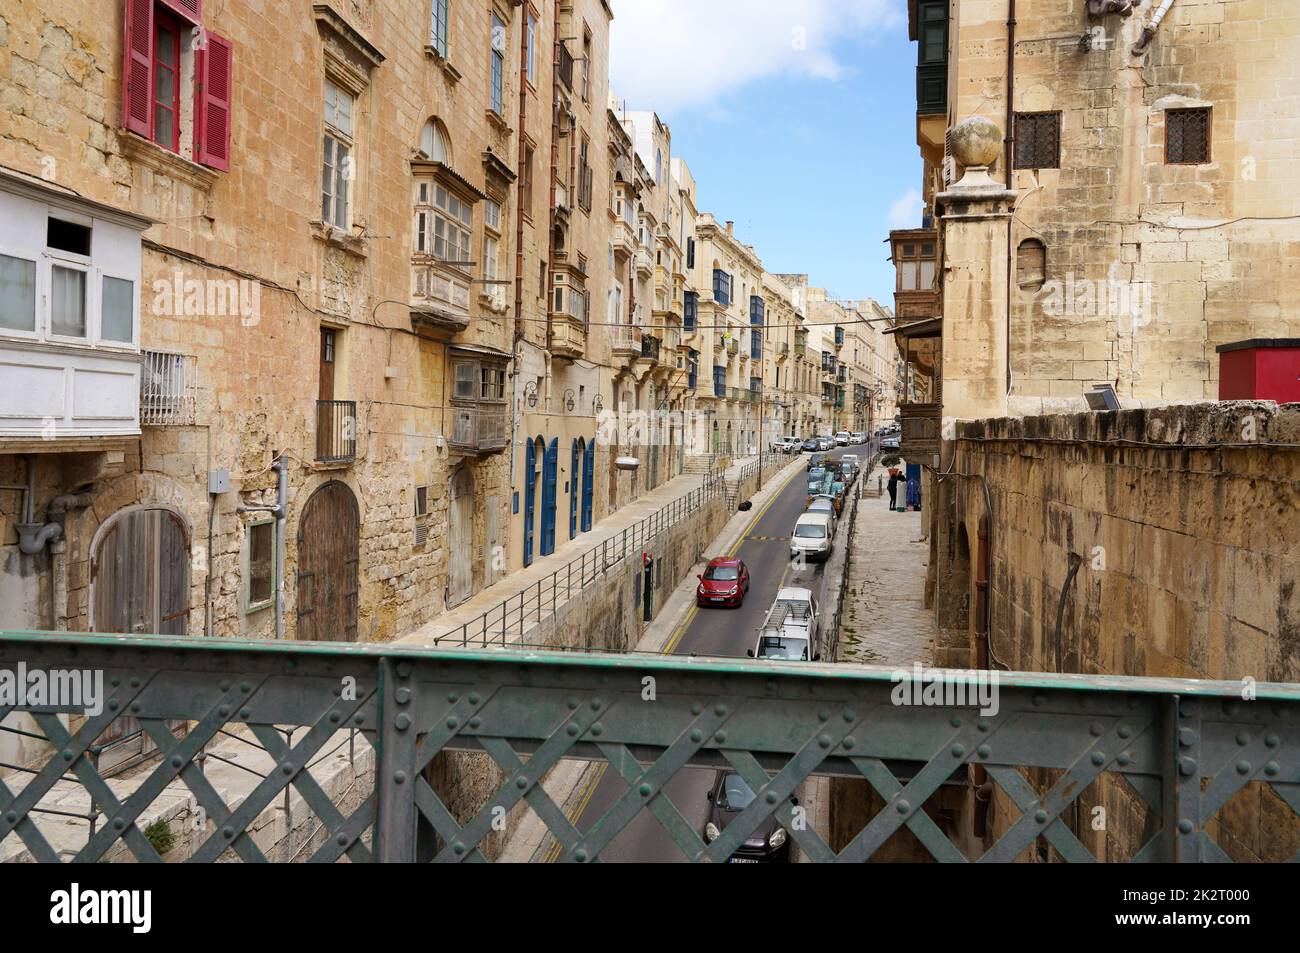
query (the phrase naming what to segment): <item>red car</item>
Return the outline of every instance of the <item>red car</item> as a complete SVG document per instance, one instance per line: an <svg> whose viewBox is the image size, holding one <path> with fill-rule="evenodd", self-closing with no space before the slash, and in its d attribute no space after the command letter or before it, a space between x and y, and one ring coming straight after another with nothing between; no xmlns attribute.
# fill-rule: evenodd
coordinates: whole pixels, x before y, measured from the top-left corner
<svg viewBox="0 0 1300 953"><path fill-rule="evenodd" d="M741 605L750 585L750 577L746 566L742 560L730 557L719 557L710 561L704 573L698 577L700 581L697 591L697 602L699 606L724 606L737 607Z"/></svg>

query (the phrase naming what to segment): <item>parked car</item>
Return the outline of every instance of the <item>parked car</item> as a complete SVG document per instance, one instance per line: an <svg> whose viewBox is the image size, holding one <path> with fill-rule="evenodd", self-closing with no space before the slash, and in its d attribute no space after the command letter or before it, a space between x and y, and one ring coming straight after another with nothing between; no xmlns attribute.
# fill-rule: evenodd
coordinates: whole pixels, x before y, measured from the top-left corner
<svg viewBox="0 0 1300 953"><path fill-rule="evenodd" d="M818 439L814 437L810 437L805 439L800 446L801 452L816 452L819 448L820 444Z"/></svg>
<svg viewBox="0 0 1300 953"><path fill-rule="evenodd" d="M839 517L841 505L834 496L826 494L817 494L809 498L805 512L810 513L827 513L835 517ZM834 534L835 520L833 520L831 533Z"/></svg>
<svg viewBox="0 0 1300 953"><path fill-rule="evenodd" d="M846 431L842 431L835 434L834 437L835 441L838 446L847 446L851 439L851 434Z"/></svg>
<svg viewBox="0 0 1300 953"><path fill-rule="evenodd" d="M705 842L713 843L738 815L752 804L756 795L739 775L727 769L717 771L714 783L707 796L711 806L704 831ZM756 828L729 859L728 863L760 863L788 861L790 852L789 837L774 814ZM792 795L789 802L798 805L798 798Z"/></svg>
<svg viewBox="0 0 1300 953"><path fill-rule="evenodd" d="M901 441L899 435L895 434L890 434L882 438L881 448L885 450L896 450L900 449Z"/></svg>
<svg viewBox="0 0 1300 953"><path fill-rule="evenodd" d="M791 558L796 558L801 555L808 559L824 560L830 557L833 547L832 517L818 513L805 513L798 518L792 532L790 547Z"/></svg>
<svg viewBox="0 0 1300 953"><path fill-rule="evenodd" d="M701 606L740 607L750 586L750 577L747 567L743 561L732 557L719 557L711 560L704 573L698 576L700 581L697 590L697 604Z"/></svg>
<svg viewBox="0 0 1300 953"><path fill-rule="evenodd" d="M856 462L848 461L842 461L840 468L841 475L846 486L851 486L855 481L859 472Z"/></svg>
<svg viewBox="0 0 1300 953"><path fill-rule="evenodd" d="M823 436L819 438L819 450L826 451L834 450L836 446L835 438L828 436Z"/></svg>
<svg viewBox="0 0 1300 953"><path fill-rule="evenodd" d="M820 659L820 626L817 602L811 590L798 587L787 587L780 590L760 629L755 648L747 653L754 658L804 661Z"/></svg>
<svg viewBox="0 0 1300 953"><path fill-rule="evenodd" d="M855 453L845 453L840 459L841 465L850 464L855 468L859 467L861 464L859 456Z"/></svg>
<svg viewBox="0 0 1300 953"><path fill-rule="evenodd" d="M792 435L778 435L771 439L769 447L770 451L776 453L790 454L795 452L799 449L800 442L798 438Z"/></svg>
<svg viewBox="0 0 1300 953"><path fill-rule="evenodd" d="M864 432L853 432L851 443L854 445L863 445L867 443L868 435Z"/></svg>
<svg viewBox="0 0 1300 953"><path fill-rule="evenodd" d="M815 452L807 459L807 469L810 471L819 467L824 467L825 461L825 457L823 453L819 452Z"/></svg>

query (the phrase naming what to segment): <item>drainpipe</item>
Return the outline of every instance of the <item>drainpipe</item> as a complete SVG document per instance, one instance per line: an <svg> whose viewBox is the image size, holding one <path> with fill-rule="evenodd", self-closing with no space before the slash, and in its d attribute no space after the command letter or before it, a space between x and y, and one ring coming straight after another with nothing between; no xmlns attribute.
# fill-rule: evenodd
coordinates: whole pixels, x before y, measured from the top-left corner
<svg viewBox="0 0 1300 953"><path fill-rule="evenodd" d="M83 509L93 503L94 491L57 496L47 507L45 524L33 523L35 488L35 473L34 460L28 459L28 483L24 508L24 523L14 526L18 533L20 551L27 555L38 555L49 545L51 554L51 619L54 630L67 631L67 604L66 544L64 522L70 510Z"/></svg>
<svg viewBox="0 0 1300 953"><path fill-rule="evenodd" d="M527 15L521 18L521 54L518 81L519 92L517 180L516 185L516 234L514 323L511 348L512 356L513 398L511 413L511 465L512 483L517 487L518 481L515 477L519 464L518 436L522 395L522 376L521 371L522 343L524 338L523 309L525 256L524 251L524 221L526 210L521 182L526 172L525 167L527 148L527 74L528 44Z"/></svg>
<svg viewBox="0 0 1300 953"><path fill-rule="evenodd" d="M1132 55L1139 55L1144 52L1153 38L1163 19L1173 4L1174 0L1164 0L1147 26L1143 28L1142 32L1137 42L1131 48Z"/></svg>
<svg viewBox="0 0 1300 953"><path fill-rule="evenodd" d="M1009 9L1007 23L1007 94L1004 145L1004 171L1005 187L1009 190L1013 189L1012 175L1015 138L1014 113L1015 65L1016 0L1009 0ZM1013 301L1012 293L1014 208L1007 224L1006 255L1007 283L1005 371L1008 396L1012 388L1012 346L1011 342Z"/></svg>
<svg viewBox="0 0 1300 953"><path fill-rule="evenodd" d="M239 505L236 512L245 513L259 512L273 514L277 520L277 581L275 635L276 640L283 640L285 631L285 619L286 599L285 594L286 538L287 525L288 461L286 455L280 454L271 466L278 473L277 494L277 505L273 507Z"/></svg>
<svg viewBox="0 0 1300 953"><path fill-rule="evenodd" d="M554 309L555 263L556 248L555 235L557 216L556 201L557 197L560 129L560 55L563 44L560 34L561 0L555 0L554 7L552 125L549 188L548 241L546 296L546 341L544 346L548 354L550 349ZM569 135L572 140L574 132L571 126Z"/></svg>

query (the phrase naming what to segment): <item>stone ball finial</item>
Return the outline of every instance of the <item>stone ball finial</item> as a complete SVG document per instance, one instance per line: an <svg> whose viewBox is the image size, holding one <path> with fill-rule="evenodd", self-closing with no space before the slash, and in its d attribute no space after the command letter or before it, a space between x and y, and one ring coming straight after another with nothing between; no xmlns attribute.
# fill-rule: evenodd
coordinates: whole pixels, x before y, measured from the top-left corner
<svg viewBox="0 0 1300 953"><path fill-rule="evenodd" d="M991 120L981 116L972 116L962 120L951 128L950 137L952 155L956 162L963 166L988 166L993 164L999 156L1003 141L1002 132L998 125Z"/></svg>

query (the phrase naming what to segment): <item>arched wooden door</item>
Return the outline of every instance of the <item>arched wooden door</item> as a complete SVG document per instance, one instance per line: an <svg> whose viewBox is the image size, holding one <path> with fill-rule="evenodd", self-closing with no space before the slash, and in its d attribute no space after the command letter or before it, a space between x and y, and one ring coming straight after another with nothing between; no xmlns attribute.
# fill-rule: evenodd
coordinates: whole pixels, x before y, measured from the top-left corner
<svg viewBox="0 0 1300 953"><path fill-rule="evenodd" d="M474 496L474 479L469 467L461 467L452 478L451 485L449 515L448 551L449 574L447 603L449 607L457 605L469 598L473 592Z"/></svg>
<svg viewBox="0 0 1300 953"><path fill-rule="evenodd" d="M190 605L190 558L188 533L180 516L166 509L134 509L112 516L94 544L91 560L93 595L91 630L99 632L180 636L187 634ZM138 760L156 749L152 739L141 731L139 722L129 714L115 719L95 741L103 747L97 762L103 774Z"/></svg>
<svg viewBox="0 0 1300 953"><path fill-rule="evenodd" d="M543 505L540 552L543 557L555 553L556 543L557 491L558 473L558 438L553 438L545 448L543 471Z"/></svg>
<svg viewBox="0 0 1300 953"><path fill-rule="evenodd" d="M184 524L178 515L166 509L138 509L124 512L112 518L95 545L91 569L94 588L93 631L133 634L186 635L188 631L190 580L189 540Z"/></svg>
<svg viewBox="0 0 1300 953"><path fill-rule="evenodd" d="M308 501L300 518L298 536L297 641L358 641L359 537L359 507L352 492L344 483L333 481L319 488Z"/></svg>

